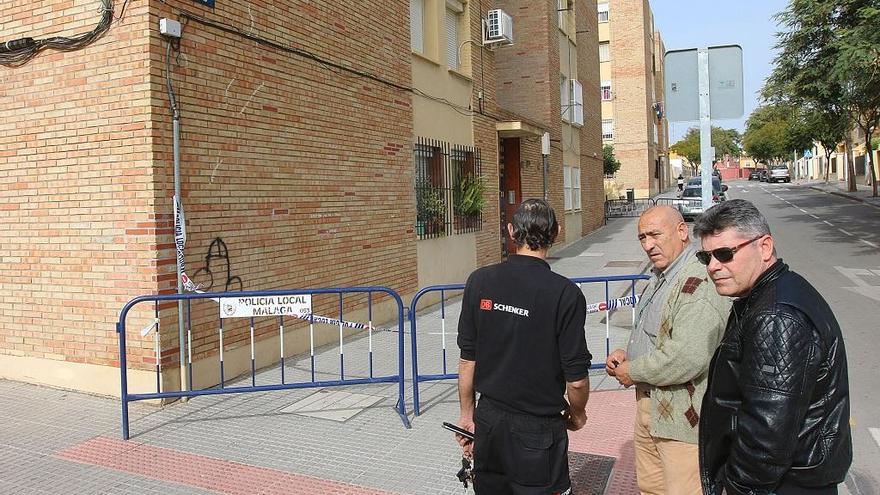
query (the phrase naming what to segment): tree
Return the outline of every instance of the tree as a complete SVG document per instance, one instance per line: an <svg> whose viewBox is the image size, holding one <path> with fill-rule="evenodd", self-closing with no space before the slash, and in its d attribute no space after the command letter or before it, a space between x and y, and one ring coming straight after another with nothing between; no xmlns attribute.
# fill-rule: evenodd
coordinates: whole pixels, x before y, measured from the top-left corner
<svg viewBox="0 0 880 495"><path fill-rule="evenodd" d="M734 129L726 129L712 126L711 131L712 146L715 148L715 159L722 159L726 154L736 157L742 156L742 137L739 132ZM701 162L700 141L700 132L698 127L691 127L681 140L669 147L680 155L685 157L692 163L698 164Z"/></svg>
<svg viewBox="0 0 880 495"><path fill-rule="evenodd" d="M812 147L812 133L809 126L805 121L803 113L791 106L780 104L767 104L757 107L747 120L743 141L746 152L759 162L769 163L787 158L794 152L800 152Z"/></svg>
<svg viewBox="0 0 880 495"><path fill-rule="evenodd" d="M613 146L605 144L603 148L603 160L604 174L607 176L613 176L620 168L621 164L619 160L615 157L614 152Z"/></svg>
<svg viewBox="0 0 880 495"><path fill-rule="evenodd" d="M776 16L783 30L778 36L777 48L779 53L774 62L774 69L763 91L764 98L800 107L807 115L816 112L830 121L822 123L834 135L835 129L842 125L846 131L856 124L867 136L871 136L880 119L880 30L875 29L880 21L880 10L877 0L791 0L786 8ZM845 132L844 140L847 148L848 190L855 191L854 169L852 158L852 144L849 132ZM878 195L872 155L868 153L874 195ZM821 129L814 128L812 133L819 134Z"/></svg>

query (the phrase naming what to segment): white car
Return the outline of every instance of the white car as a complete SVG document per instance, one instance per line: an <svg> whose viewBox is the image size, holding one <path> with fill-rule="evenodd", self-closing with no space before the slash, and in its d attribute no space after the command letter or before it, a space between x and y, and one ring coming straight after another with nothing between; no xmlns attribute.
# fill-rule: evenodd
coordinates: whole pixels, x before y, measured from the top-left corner
<svg viewBox="0 0 880 495"><path fill-rule="evenodd" d="M790 173L788 167L785 165L774 165L770 168L767 181L770 182L781 182L790 183Z"/></svg>
<svg viewBox="0 0 880 495"><path fill-rule="evenodd" d="M686 221L692 221L698 216L703 213L702 196L702 188L699 186L691 186L685 188L679 200L674 201L682 215ZM712 202L713 206L720 202L719 197L715 195Z"/></svg>

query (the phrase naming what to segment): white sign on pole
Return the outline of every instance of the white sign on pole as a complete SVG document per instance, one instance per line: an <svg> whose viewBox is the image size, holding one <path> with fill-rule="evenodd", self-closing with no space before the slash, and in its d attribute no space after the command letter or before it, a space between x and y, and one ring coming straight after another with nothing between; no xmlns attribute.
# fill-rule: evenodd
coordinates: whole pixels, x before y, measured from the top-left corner
<svg viewBox="0 0 880 495"><path fill-rule="evenodd" d="M311 295L299 295L263 296L249 297L236 297L220 298L220 312L221 318L231 318L277 316L293 316L310 314L312 310Z"/></svg>

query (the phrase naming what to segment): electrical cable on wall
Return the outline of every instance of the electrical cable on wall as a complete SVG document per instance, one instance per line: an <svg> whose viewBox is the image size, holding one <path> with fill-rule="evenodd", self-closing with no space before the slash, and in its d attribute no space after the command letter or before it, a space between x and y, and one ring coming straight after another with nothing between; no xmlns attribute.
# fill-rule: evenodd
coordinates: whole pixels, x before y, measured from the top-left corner
<svg viewBox="0 0 880 495"><path fill-rule="evenodd" d="M193 21L202 25L213 28L226 33L239 36L264 46L295 55L317 63L327 69L337 73L341 72L350 74L385 85L397 90L414 94L448 106L458 113L465 116L483 115L500 122L505 120L500 117L484 111L481 108L477 110L454 103L444 98L431 95L417 88L406 86L371 73L328 60L320 56L303 49L287 46L238 29L238 28L216 21L210 20L182 9L178 15L185 21Z"/></svg>
<svg viewBox="0 0 880 495"><path fill-rule="evenodd" d="M63 51L72 51L81 49L96 41L108 31L114 19L113 14L113 0L101 0L101 19L94 29L89 32L71 37L55 36L42 39L35 39L31 37L24 37L0 43L0 65L11 67L17 67L22 66L43 50L48 49Z"/></svg>

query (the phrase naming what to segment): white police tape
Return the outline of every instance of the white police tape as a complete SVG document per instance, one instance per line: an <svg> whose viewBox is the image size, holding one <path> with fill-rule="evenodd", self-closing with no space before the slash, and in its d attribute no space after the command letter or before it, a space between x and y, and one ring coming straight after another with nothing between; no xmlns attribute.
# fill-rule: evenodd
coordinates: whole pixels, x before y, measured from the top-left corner
<svg viewBox="0 0 880 495"><path fill-rule="evenodd" d="M186 239L185 217L180 199L176 195L173 196L174 212L174 225L177 265L184 288L188 291L193 292L198 292L198 286L186 275L185 268L185 259L184 250Z"/></svg>
<svg viewBox="0 0 880 495"><path fill-rule="evenodd" d="M625 306L634 306L638 303L640 296L636 295L613 299L608 301L604 301L587 305L586 313L588 314L613 310Z"/></svg>

